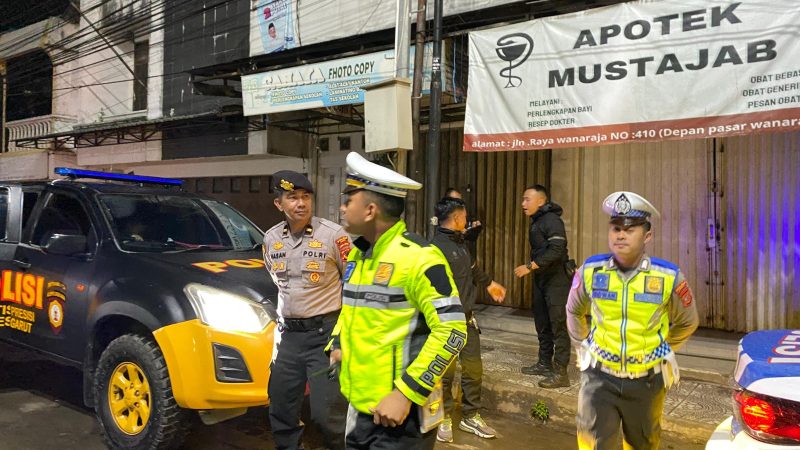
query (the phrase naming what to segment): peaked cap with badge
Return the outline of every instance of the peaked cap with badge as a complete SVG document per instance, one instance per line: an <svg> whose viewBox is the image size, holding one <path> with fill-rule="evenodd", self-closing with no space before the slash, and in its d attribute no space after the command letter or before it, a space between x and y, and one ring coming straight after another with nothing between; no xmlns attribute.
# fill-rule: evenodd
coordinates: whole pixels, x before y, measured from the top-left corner
<svg viewBox="0 0 800 450"><path fill-rule="evenodd" d="M408 190L417 190L421 188L421 184L386 167L370 162L356 152L350 152L346 158L347 170L347 176L345 193L356 191L361 189L374 191L381 194L398 197L405 198Z"/></svg>
<svg viewBox="0 0 800 450"><path fill-rule="evenodd" d="M611 216L610 223L626 227L642 225L648 222L651 216L658 218L660 217L659 211L647 200L643 197L633 192L625 191L619 191L611 194L604 199L602 206L603 211Z"/></svg>
<svg viewBox="0 0 800 450"><path fill-rule="evenodd" d="M299 189L303 189L310 193L314 193L313 185L307 177L297 172L289 170L276 171L272 176L273 187L276 193L289 192Z"/></svg>

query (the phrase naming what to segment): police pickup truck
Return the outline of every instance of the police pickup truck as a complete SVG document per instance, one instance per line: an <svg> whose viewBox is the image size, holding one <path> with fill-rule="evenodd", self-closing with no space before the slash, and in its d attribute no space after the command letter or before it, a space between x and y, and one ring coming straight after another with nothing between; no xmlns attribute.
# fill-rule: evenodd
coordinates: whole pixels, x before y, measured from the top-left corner
<svg viewBox="0 0 800 450"><path fill-rule="evenodd" d="M0 185L0 340L38 351L83 370L83 401L96 411L107 445L112 448L168 448L178 446L187 432L193 410L208 424L243 413L248 407L268 404L267 385L273 341L275 286L265 272L261 253L262 231L226 203L181 191L179 180L58 168L56 172L66 178L48 182Z"/></svg>
<svg viewBox="0 0 800 450"><path fill-rule="evenodd" d="M719 425L706 445L706 450L800 450L800 330L759 330L747 334L740 342L736 369L734 375L736 386L732 394L733 415Z"/></svg>

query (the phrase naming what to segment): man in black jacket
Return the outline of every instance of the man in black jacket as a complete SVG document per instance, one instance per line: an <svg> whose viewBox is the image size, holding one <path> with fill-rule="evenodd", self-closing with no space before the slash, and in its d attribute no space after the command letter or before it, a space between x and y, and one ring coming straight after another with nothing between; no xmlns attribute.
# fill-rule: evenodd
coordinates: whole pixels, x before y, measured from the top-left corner
<svg viewBox="0 0 800 450"><path fill-rule="evenodd" d="M569 387L567 372L571 352L570 341L566 325L566 303L570 288L571 281L567 266L568 261L567 242L564 223L560 216L563 211L560 206L549 201L546 187L537 184L529 187L524 192L522 205L524 213L531 218L529 237L531 248L530 260L527 264L516 267L514 271L517 277L522 277L534 272L534 291L533 308L535 325L539 342L539 361L533 365L521 368L523 373L533 375L542 375L546 378L538 382L538 386L546 388Z"/></svg>
<svg viewBox="0 0 800 450"><path fill-rule="evenodd" d="M503 302L506 289L477 267L466 247L464 240L467 218L465 203L458 198L446 197L439 201L435 207L435 215L438 224L431 242L441 250L450 266L467 321L467 343L458 355L462 368L461 380L462 394L462 419L458 425L461 430L473 433L483 438L494 438L496 431L486 424L479 414L481 395L482 367L479 332L474 315L474 309L477 296L477 287L485 288L496 302ZM445 421L438 427L437 440L444 442L452 442L453 438L451 417L454 402L451 388L455 370L455 364L451 364L443 379L443 388L445 408Z"/></svg>

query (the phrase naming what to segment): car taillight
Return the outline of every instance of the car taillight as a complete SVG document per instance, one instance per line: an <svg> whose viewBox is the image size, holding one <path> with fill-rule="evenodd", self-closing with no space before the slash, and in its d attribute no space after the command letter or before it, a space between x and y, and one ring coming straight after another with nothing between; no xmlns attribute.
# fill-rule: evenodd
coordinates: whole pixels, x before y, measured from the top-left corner
<svg viewBox="0 0 800 450"><path fill-rule="evenodd" d="M736 404L735 412L739 421L743 424L746 432L753 437L759 440L775 444L795 444L800 443L800 403L792 401L754 393L744 390L735 391L733 397Z"/></svg>

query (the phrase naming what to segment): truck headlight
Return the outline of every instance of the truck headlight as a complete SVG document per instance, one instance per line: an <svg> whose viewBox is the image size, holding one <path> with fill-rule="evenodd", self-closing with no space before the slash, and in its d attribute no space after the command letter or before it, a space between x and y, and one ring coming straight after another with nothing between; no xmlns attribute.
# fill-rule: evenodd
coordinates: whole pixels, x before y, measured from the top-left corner
<svg viewBox="0 0 800 450"><path fill-rule="evenodd" d="M264 329L269 323L271 319L268 313L260 304L238 295L208 286L194 283L190 283L184 287L184 291L189 299L197 315L202 322L214 328L227 331L246 332L258 332Z"/></svg>

